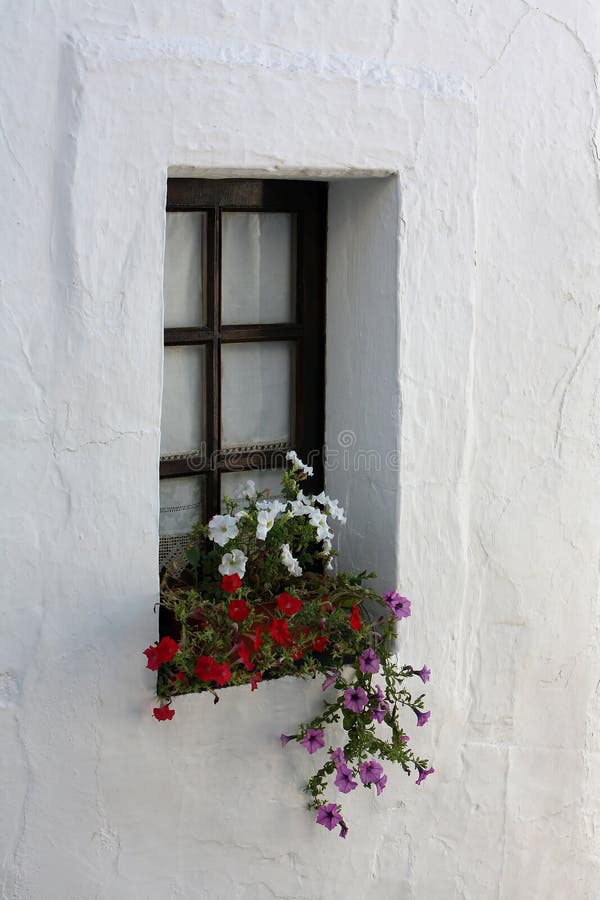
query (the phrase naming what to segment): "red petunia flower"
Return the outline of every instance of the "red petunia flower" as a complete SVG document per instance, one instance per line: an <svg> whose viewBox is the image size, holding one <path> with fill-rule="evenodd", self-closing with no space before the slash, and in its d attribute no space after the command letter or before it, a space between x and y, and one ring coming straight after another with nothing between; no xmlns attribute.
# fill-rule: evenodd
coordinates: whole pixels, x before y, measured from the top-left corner
<svg viewBox="0 0 600 900"><path fill-rule="evenodd" d="M202 681L207 682L214 680L213 671L217 661L211 656L200 656L196 662L194 670L194 675Z"/></svg>
<svg viewBox="0 0 600 900"><path fill-rule="evenodd" d="M256 690L259 682L263 681L262 672L256 672L251 679L251 692Z"/></svg>
<svg viewBox="0 0 600 900"><path fill-rule="evenodd" d="M224 575L222 579L221 586L222 590L228 593L233 593L239 589L242 585L242 581L237 573L229 575Z"/></svg>
<svg viewBox="0 0 600 900"><path fill-rule="evenodd" d="M229 616L233 621L238 622L244 621L248 617L250 610L245 600L231 600L229 604ZM233 576L225 576L228 577L235 577Z"/></svg>
<svg viewBox="0 0 600 900"><path fill-rule="evenodd" d="M170 701L169 703L153 709L153 715L156 720L161 721L171 720L175 714L175 710L170 708Z"/></svg>
<svg viewBox="0 0 600 900"><path fill-rule="evenodd" d="M172 638L167 636L162 638L160 642L155 646L151 646L142 652L147 656L148 663L146 667L152 671L156 671L160 665L171 661L179 649L179 645Z"/></svg>
<svg viewBox="0 0 600 900"><path fill-rule="evenodd" d="M278 644L282 646L290 644L291 638L288 627L287 622L281 619L272 620L272 621L269 627L269 631L274 641Z"/></svg>
<svg viewBox="0 0 600 900"><path fill-rule="evenodd" d="M295 661L302 659L303 655L303 648L299 646L298 646L292 656L292 659Z"/></svg>
<svg viewBox="0 0 600 900"><path fill-rule="evenodd" d="M352 607L352 612L350 618L350 627L354 630L360 630L362 626L362 622L357 604Z"/></svg>
<svg viewBox="0 0 600 900"><path fill-rule="evenodd" d="M255 652L259 650L262 645L261 629L257 626L255 629L253 640L253 647Z"/></svg>
<svg viewBox="0 0 600 900"><path fill-rule="evenodd" d="M302 608L302 602L299 598L293 597L285 592L281 592L277 598L277 605L279 610L286 615L292 616L299 612Z"/></svg>
<svg viewBox="0 0 600 900"><path fill-rule="evenodd" d="M227 663L219 664L215 664L213 667L213 673L212 678L219 686L223 686L229 682L231 678L231 672L230 667Z"/></svg>
<svg viewBox="0 0 600 900"><path fill-rule="evenodd" d="M248 647L244 642L240 642L237 646L238 651L240 660L249 672L254 669L254 665L250 659L250 651Z"/></svg>
<svg viewBox="0 0 600 900"><path fill-rule="evenodd" d="M312 649L317 652L323 652L328 642L328 637L324 635L316 638L315 639L312 646Z"/></svg>

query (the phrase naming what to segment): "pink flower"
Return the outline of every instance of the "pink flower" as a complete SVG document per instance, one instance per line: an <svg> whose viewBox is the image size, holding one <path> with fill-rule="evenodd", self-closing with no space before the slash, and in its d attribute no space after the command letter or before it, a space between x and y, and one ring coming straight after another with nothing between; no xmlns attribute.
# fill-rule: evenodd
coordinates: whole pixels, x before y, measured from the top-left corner
<svg viewBox="0 0 600 900"><path fill-rule="evenodd" d="M384 602L392 612L397 620L410 616L411 612L411 601L394 591L383 594L383 600Z"/></svg>
<svg viewBox="0 0 600 900"><path fill-rule="evenodd" d="M428 682L431 674L430 670L427 666L423 666L421 670L413 670L413 674L419 676L424 683Z"/></svg>
<svg viewBox="0 0 600 900"><path fill-rule="evenodd" d="M330 672L326 677L324 681L322 686L322 690L325 691L330 687L335 684L336 681L339 676L340 672Z"/></svg>
<svg viewBox="0 0 600 900"><path fill-rule="evenodd" d="M353 790L358 786L358 782L354 781L352 777L352 770L344 764L342 764L337 767L337 772L334 784L342 793L348 793Z"/></svg>
<svg viewBox="0 0 600 900"><path fill-rule="evenodd" d="M378 674L380 667L380 662L375 652L372 648L367 648L361 655L359 659L359 666L361 671L364 673Z"/></svg>
<svg viewBox="0 0 600 900"><path fill-rule="evenodd" d="M429 721L431 713L430 711L423 712L416 710L414 710L417 716L417 726L420 727L425 725Z"/></svg>
<svg viewBox="0 0 600 900"><path fill-rule="evenodd" d="M360 687L350 688L344 691L344 707L360 714L364 709L368 701L368 697L363 688L359 686Z"/></svg>
<svg viewBox="0 0 600 900"><path fill-rule="evenodd" d="M374 782L377 792L377 796L380 796L387 783L387 775L383 775L378 781Z"/></svg>
<svg viewBox="0 0 600 900"><path fill-rule="evenodd" d="M343 821L338 812L337 806L333 803L321 805L317 812L316 823L322 825L331 831L339 824ZM345 833L341 836L345 837Z"/></svg>
<svg viewBox="0 0 600 900"><path fill-rule="evenodd" d="M432 767L426 770L419 766L417 767L419 774L418 778L416 781L417 785L421 784L429 775L434 773L435 769Z"/></svg>
<svg viewBox="0 0 600 900"><path fill-rule="evenodd" d="M322 729L308 729L304 738L298 742L305 747L310 754L311 754L324 747L324 733Z"/></svg>
<svg viewBox="0 0 600 900"><path fill-rule="evenodd" d="M368 761L363 763L359 766L359 773L363 784L367 785L371 783L378 782L383 776L383 767L374 758Z"/></svg>
<svg viewBox="0 0 600 900"><path fill-rule="evenodd" d="M337 768L342 765L346 764L344 753L342 748L338 747L337 749L330 751L330 756L336 767Z"/></svg>

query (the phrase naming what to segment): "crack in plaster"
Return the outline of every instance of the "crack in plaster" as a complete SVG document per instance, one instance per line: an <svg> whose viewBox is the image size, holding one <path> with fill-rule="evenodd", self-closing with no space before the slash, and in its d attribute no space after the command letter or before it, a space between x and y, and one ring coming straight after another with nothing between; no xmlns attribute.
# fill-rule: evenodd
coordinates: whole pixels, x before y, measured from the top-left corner
<svg viewBox="0 0 600 900"><path fill-rule="evenodd" d="M559 460L561 458L562 444L562 439L564 427L565 406L569 392L574 381L580 371L584 365L591 347L598 332L600 327L600 319L598 319L583 345L583 346L577 353L575 361L568 374L560 397L557 421L554 438L554 452L558 451ZM556 385L552 395L554 396L557 387Z"/></svg>
<svg viewBox="0 0 600 900"><path fill-rule="evenodd" d="M128 431L116 431L115 436L104 440L99 439L84 441L74 446L56 447L56 441L57 435L50 432L47 436L55 456L64 453L77 453L83 448L89 446L108 446L125 437L133 437L140 439L146 436L155 433L150 430L142 429Z"/></svg>
<svg viewBox="0 0 600 900"><path fill-rule="evenodd" d="M530 11L534 11L565 30L575 42L584 55L591 71L593 82L591 109L591 132L589 145L592 157L592 162L596 178L596 191L600 202L600 158L597 138L596 136L599 117L598 108L598 95L600 76L599 68L592 53L585 43L578 31L563 20L543 10L536 6L532 6L527 0L522 0L528 7Z"/></svg>
<svg viewBox="0 0 600 900"><path fill-rule="evenodd" d="M399 22L400 4L400 0L393 0L390 12L389 41L383 55L383 59L387 63L395 44L397 30Z"/></svg>
<svg viewBox="0 0 600 900"><path fill-rule="evenodd" d="M495 60L493 60L489 66L479 78L479 81L485 79L492 69L500 62L511 43L517 31L520 27L524 20L528 17L532 10L529 6L517 21L511 30L504 44Z"/></svg>

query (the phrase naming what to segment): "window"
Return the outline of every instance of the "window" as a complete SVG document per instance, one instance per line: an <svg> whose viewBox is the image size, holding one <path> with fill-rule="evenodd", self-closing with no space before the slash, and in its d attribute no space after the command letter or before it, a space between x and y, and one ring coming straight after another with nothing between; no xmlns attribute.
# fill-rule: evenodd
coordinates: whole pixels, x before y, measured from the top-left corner
<svg viewBox="0 0 600 900"><path fill-rule="evenodd" d="M165 319L160 475L160 565L162 569L185 545L192 523L220 511L223 494L232 494L249 477L261 488L277 489L287 450L294 447L316 470L310 488L319 491L323 482L324 380L324 301L327 186L323 183L294 181L168 179L164 275Z"/></svg>

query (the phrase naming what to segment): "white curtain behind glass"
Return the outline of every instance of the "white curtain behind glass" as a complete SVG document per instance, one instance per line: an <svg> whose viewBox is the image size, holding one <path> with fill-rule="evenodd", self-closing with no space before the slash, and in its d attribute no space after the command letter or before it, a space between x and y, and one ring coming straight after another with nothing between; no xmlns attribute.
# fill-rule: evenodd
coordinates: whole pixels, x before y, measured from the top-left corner
<svg viewBox="0 0 600 900"><path fill-rule="evenodd" d="M291 321L292 315L291 303L292 217L290 213L222 213L222 324L251 324L284 323Z"/></svg>

